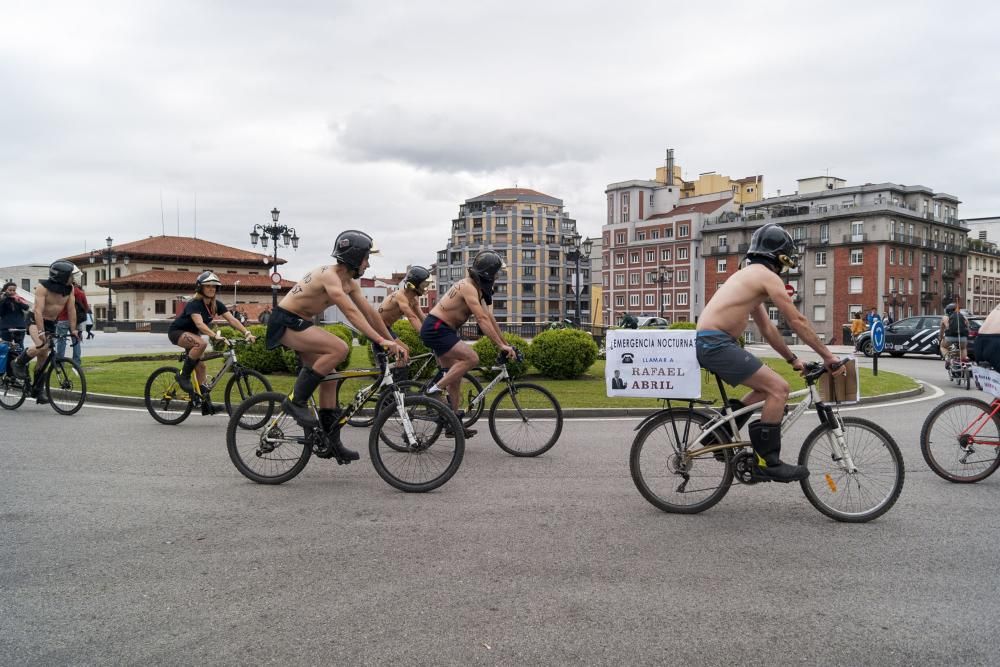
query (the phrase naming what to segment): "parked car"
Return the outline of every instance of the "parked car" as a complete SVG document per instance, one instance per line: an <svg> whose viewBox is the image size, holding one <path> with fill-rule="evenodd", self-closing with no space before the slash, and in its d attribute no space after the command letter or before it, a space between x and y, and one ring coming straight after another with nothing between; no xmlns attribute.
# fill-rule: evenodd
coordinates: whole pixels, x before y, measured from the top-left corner
<svg viewBox="0 0 1000 667"><path fill-rule="evenodd" d="M639 328L647 328L667 329L670 325L666 319L659 317L651 317L641 316L637 318Z"/></svg>
<svg viewBox="0 0 1000 667"><path fill-rule="evenodd" d="M894 357L901 357L906 354L927 354L940 356L939 333L942 315L926 315L906 318L885 327L885 341L884 352ZM858 335L855 340L855 349L870 357L875 356L870 329ZM969 321L969 352L971 357L972 343L985 317L971 315L964 311Z"/></svg>

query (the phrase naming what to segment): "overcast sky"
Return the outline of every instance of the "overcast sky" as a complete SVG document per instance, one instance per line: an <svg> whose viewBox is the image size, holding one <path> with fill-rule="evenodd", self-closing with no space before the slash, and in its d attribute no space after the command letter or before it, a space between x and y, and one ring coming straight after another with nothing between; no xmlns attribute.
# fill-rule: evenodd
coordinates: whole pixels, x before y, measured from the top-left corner
<svg viewBox="0 0 1000 667"><path fill-rule="evenodd" d="M177 231L200 237L249 249L248 232L276 206L303 239L284 275L293 278L327 259L337 232L354 227L370 232L384 251L373 267L380 276L411 263L430 264L445 242L462 200L515 183L561 198L584 234L598 235L604 217L606 184L632 178L651 178L671 146L687 177L712 170L735 177L763 173L767 193L794 191L796 178L829 173L849 181L921 184L961 198L960 217L999 215L1000 11L996 2L647 2L543 1L383 2L59 2L6 0L0 24L0 169L0 266L50 260L99 246L109 234L117 243Z"/></svg>

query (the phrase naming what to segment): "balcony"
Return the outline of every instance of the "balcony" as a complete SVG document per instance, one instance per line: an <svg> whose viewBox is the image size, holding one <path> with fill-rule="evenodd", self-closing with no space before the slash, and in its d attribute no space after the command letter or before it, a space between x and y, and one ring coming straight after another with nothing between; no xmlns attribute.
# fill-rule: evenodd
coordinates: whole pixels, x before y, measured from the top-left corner
<svg viewBox="0 0 1000 667"><path fill-rule="evenodd" d="M957 275L957 270L953 269L943 269L941 274L942 280L947 281L951 281L955 279Z"/></svg>
<svg viewBox="0 0 1000 667"><path fill-rule="evenodd" d="M922 265L919 273L923 276L928 276L934 272L935 267L930 265Z"/></svg>
<svg viewBox="0 0 1000 667"><path fill-rule="evenodd" d="M867 232L860 234L847 234L843 235L843 243L861 243L869 241Z"/></svg>
<svg viewBox="0 0 1000 667"><path fill-rule="evenodd" d="M936 294L936 292L926 291L922 291L920 294L920 302L928 302L933 301Z"/></svg>

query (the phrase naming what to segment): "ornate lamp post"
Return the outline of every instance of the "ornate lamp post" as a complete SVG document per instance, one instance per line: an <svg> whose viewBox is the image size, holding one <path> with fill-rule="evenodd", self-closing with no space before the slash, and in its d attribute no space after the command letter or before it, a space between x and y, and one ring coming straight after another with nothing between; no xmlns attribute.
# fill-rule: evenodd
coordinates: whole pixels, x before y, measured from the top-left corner
<svg viewBox="0 0 1000 667"><path fill-rule="evenodd" d="M277 208L271 210L272 224L268 225L255 224L250 234L252 246L256 247L259 240L263 249L267 249L269 237L273 243L272 282L272 306L277 307L277 295L280 288L280 276L276 279L278 256L278 241L280 237L286 248L290 243L294 250L297 250L300 238L294 228L278 224L280 212Z"/></svg>
<svg viewBox="0 0 1000 667"><path fill-rule="evenodd" d="M112 282L113 276L112 269L112 265L118 261L118 256L112 251L113 239L109 236L106 240L106 249L100 250L95 250L90 253L89 262L94 265L99 261L102 263L107 262L108 300L106 322L104 332L112 332L117 330L112 325L115 319L112 298ZM127 267L129 263L130 259L127 255L122 255L123 264Z"/></svg>
<svg viewBox="0 0 1000 667"><path fill-rule="evenodd" d="M567 259L575 261L576 281L575 289L576 297L576 325L581 326L582 321L581 294L583 285L580 269L580 265L581 259L589 259L593 244L593 240L589 238L584 239L577 233L563 237L562 244L566 249Z"/></svg>
<svg viewBox="0 0 1000 667"><path fill-rule="evenodd" d="M659 317L667 318L663 307L663 285L672 283L672 276L674 269L670 267L659 266L656 278L659 288L659 293L658 297L659 301Z"/></svg>

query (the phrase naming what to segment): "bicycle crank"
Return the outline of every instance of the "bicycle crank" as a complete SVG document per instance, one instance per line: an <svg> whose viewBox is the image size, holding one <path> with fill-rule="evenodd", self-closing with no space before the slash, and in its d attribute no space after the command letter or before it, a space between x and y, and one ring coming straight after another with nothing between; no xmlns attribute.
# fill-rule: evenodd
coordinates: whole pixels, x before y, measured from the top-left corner
<svg viewBox="0 0 1000 667"><path fill-rule="evenodd" d="M733 466L735 479L741 484L750 485L758 483L763 480L754 474L756 466L756 454L751 451L743 451L736 454L733 460Z"/></svg>

